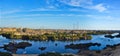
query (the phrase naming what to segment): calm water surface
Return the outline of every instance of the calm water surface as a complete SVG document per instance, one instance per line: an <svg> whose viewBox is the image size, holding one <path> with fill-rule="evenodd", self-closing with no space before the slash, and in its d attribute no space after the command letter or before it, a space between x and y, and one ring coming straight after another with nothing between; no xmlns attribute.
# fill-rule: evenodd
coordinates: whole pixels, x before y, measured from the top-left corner
<svg viewBox="0 0 120 56"><path fill-rule="evenodd" d="M22 53L31 54L39 54L48 52L52 52L67 53L72 53L76 54L79 50L67 49L66 50L65 45L71 44L72 43L76 44L83 43L89 43L90 42L95 43L99 43L102 45L100 46L91 46L90 45L89 50L104 50L102 49L106 47L106 45L112 45L120 43L120 38L115 38L111 39L109 38L105 38L104 35L91 35L94 37L90 40L84 40L70 41L37 41L23 40L13 40L16 42L22 42L23 41L28 42L32 44L32 46L28 47L27 47L24 49L19 49L15 52L18 54L24 54ZM7 44L12 41L14 41L10 39L6 39L5 37L0 36L0 46L3 46L3 44ZM46 49L42 51L42 50L39 49L39 47L48 47ZM7 51L2 48L0 50L2 52L10 52L8 51ZM57 46L55 45L57 42Z"/></svg>

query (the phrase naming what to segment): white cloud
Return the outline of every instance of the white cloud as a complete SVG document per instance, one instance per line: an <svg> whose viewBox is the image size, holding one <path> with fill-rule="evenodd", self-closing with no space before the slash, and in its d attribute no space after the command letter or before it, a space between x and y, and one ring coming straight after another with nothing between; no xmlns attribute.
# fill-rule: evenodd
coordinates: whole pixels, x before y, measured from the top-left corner
<svg viewBox="0 0 120 56"><path fill-rule="evenodd" d="M2 16L4 14L10 14L20 12L22 10L17 10L16 8L16 10L4 11L1 12Z"/></svg>
<svg viewBox="0 0 120 56"><path fill-rule="evenodd" d="M91 5L92 4L92 0L58 0L63 3L71 6L75 6L80 7L86 5Z"/></svg>
<svg viewBox="0 0 120 56"><path fill-rule="evenodd" d="M93 5L93 1L91 0L56 0L59 2L63 4L64 4L75 7L80 7L88 9L96 10L100 12L108 11L107 10L107 6L105 6L105 5L101 3L99 4ZM38 11L65 11L61 9L56 7L56 6L60 6L60 4L56 4L52 5L51 4L50 5L51 1L56 1L54 0L46 0L46 4L50 4L46 6L45 7L32 9L28 10L17 10L19 9L7 11L2 11L1 14L10 14L20 12L25 12ZM80 8L70 8L65 10L68 11L66 10L70 11L81 12L85 12L89 10L83 10L85 9L81 10Z"/></svg>
<svg viewBox="0 0 120 56"><path fill-rule="evenodd" d="M83 16L85 15L77 14L79 15L73 14L25 14L21 15L16 15L4 16L0 17L1 19L10 18L18 18L25 17L23 18L35 17L39 17L44 16L47 17L45 16L50 17L66 17L67 16L72 17L70 16L74 17L78 17Z"/></svg>
<svg viewBox="0 0 120 56"><path fill-rule="evenodd" d="M102 4L97 4L99 5L92 6L92 9L99 10L97 11L102 12L108 9Z"/></svg>
<svg viewBox="0 0 120 56"><path fill-rule="evenodd" d="M38 8L29 10L30 11L48 11L48 9L44 8Z"/></svg>
<svg viewBox="0 0 120 56"><path fill-rule="evenodd" d="M35 11L63 11L59 9L54 9L56 8L52 9L52 7L50 8L37 8L28 10L28 12Z"/></svg>
<svg viewBox="0 0 120 56"><path fill-rule="evenodd" d="M95 15L86 15L86 16L91 18L94 19L107 20L118 20L119 22L120 18L118 17L108 16L110 15L107 16L103 15L105 16Z"/></svg>
<svg viewBox="0 0 120 56"><path fill-rule="evenodd" d="M96 10L100 12L103 12L107 10L107 6L106 6L101 3L94 5L92 0L59 0L59 2L60 2L67 5L75 7L82 7L83 8ZM79 8L79 10L80 10L80 9Z"/></svg>

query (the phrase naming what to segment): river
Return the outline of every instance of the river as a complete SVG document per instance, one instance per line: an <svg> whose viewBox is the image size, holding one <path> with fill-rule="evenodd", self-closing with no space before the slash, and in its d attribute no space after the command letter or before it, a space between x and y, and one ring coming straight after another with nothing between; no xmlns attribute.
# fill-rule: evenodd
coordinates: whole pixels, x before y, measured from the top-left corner
<svg viewBox="0 0 120 56"><path fill-rule="evenodd" d="M52 52L65 53L70 53L77 54L79 50L75 49L67 49L66 50L65 45L68 45L72 43L74 44L85 43L98 43L102 44L99 46L95 45L97 46L91 46L90 45L89 50L102 50L107 46L105 45L110 45L119 44L120 42L120 38L112 38L114 39L109 38L105 38L104 35L92 35L93 38L90 40L83 40L69 41L38 41L24 40L19 40L11 39L7 39L4 37L0 36L0 46L3 46L4 44L8 44L9 42L14 41L18 43L19 42L24 42L22 41L27 42L28 42L32 44L32 46L28 47L27 47L24 49L19 49L15 52L18 54L39 54L48 52ZM0 48L0 51L3 52L7 52L12 53L12 52L5 50L2 48ZM39 47L46 47L46 49L44 50L40 50Z"/></svg>

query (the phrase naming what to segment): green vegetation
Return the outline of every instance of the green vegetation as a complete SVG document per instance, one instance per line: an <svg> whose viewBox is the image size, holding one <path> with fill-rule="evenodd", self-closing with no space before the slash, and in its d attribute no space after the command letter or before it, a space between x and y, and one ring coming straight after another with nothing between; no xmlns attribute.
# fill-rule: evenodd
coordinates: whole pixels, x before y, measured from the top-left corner
<svg viewBox="0 0 120 56"><path fill-rule="evenodd" d="M2 33L3 32L0 32L0 36Z"/></svg>
<svg viewBox="0 0 120 56"><path fill-rule="evenodd" d="M58 31L54 30L46 30L48 29L44 30L40 29L36 29L22 28L24 29L18 28L6 28L4 29L3 27L1 32L0 30L0 35L1 35L7 38L13 39L17 39L30 40L45 40L43 41L50 40L54 41L57 40L65 41L68 40L73 40L71 41L75 40L79 40L83 39L84 40L88 40L92 39L92 36L90 36L96 34L94 35L98 34L96 35L101 34L108 34L109 32L109 34L114 32L110 31L102 31L88 30L56 30Z"/></svg>
<svg viewBox="0 0 120 56"><path fill-rule="evenodd" d="M0 56L12 56L12 54L5 52L0 52Z"/></svg>
<svg viewBox="0 0 120 56"><path fill-rule="evenodd" d="M8 38L14 38L15 37L14 32L4 32L6 33L1 33L2 36Z"/></svg>
<svg viewBox="0 0 120 56"><path fill-rule="evenodd" d="M88 40L92 38L92 36L90 35L88 35L84 33L85 34L73 33L75 34L67 33L55 33L51 34L47 33L40 35L15 35L14 32L9 32L5 33L2 33L2 36L7 37L5 38L16 39L30 40L53 40L51 41L60 40L78 40L83 39Z"/></svg>
<svg viewBox="0 0 120 56"><path fill-rule="evenodd" d="M65 41L68 40L73 40L71 41L76 40L82 40L80 39L88 40L93 38L91 37L93 36L89 35L93 33L90 31L75 30L56 30L58 31L54 30L46 30L48 29L44 30L40 29L36 29L22 28L24 29L18 28L2 28L1 32L0 30L0 35L2 35L4 37L12 39L16 39L31 40L45 40L43 41L50 40L54 41L57 40Z"/></svg>
<svg viewBox="0 0 120 56"><path fill-rule="evenodd" d="M106 34L112 34L114 32L110 31L94 31L92 32L88 32L87 34L91 35L95 35Z"/></svg>

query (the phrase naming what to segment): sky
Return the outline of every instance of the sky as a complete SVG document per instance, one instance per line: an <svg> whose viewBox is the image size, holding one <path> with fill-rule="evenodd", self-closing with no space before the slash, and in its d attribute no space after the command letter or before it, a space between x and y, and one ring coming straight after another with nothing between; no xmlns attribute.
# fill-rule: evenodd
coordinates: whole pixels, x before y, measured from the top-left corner
<svg viewBox="0 0 120 56"><path fill-rule="evenodd" d="M120 0L0 0L0 27L20 27L24 28L47 29L81 29L98 30L120 30Z"/></svg>

